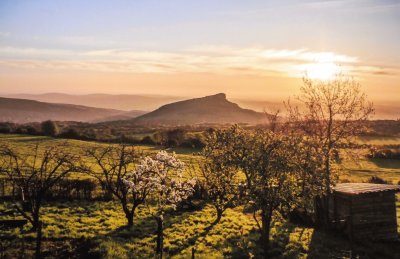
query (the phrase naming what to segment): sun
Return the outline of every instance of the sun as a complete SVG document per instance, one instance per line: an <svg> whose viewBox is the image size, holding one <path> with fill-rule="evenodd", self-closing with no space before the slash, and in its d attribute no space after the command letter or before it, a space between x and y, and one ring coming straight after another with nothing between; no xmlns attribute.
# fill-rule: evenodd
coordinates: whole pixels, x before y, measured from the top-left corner
<svg viewBox="0 0 400 259"><path fill-rule="evenodd" d="M308 77L312 79L325 80L332 80L340 71L339 66L334 63L330 62L318 62L314 63L308 64L304 66L304 69Z"/></svg>

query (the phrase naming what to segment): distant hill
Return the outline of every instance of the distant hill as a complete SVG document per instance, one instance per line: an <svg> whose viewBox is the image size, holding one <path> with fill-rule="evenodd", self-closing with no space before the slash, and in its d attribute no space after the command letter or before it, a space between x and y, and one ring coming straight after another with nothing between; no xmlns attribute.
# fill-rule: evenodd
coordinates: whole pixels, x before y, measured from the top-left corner
<svg viewBox="0 0 400 259"><path fill-rule="evenodd" d="M79 105L102 108L129 111L135 110L146 111L151 111L165 104L181 100L183 100L183 97L178 97L158 95L127 95L123 94L119 95L103 94L74 95L60 93L48 93L44 94L22 94L4 95L2 97L34 100L43 102L54 103L59 103Z"/></svg>
<svg viewBox="0 0 400 259"><path fill-rule="evenodd" d="M98 108L77 105L65 104L58 104L48 103L31 100L8 98L0 97L0 121L5 122L25 123L30 122L40 122L46 120L69 121L74 121L91 122L112 120L119 116L125 116L125 118L132 118L145 113L140 111L127 112L118 110Z"/></svg>
<svg viewBox="0 0 400 259"><path fill-rule="evenodd" d="M95 123L100 122L119 121L129 120L145 114L148 112L142 111L134 110L132 111L123 111L115 115L104 117L100 117L102 118L90 121Z"/></svg>
<svg viewBox="0 0 400 259"><path fill-rule="evenodd" d="M203 124L210 123L215 124L240 123L257 124L266 122L266 114L239 107L238 105L227 100L225 94L221 93L215 95L181 101L165 105L154 111L138 117L132 120L135 124L153 124L176 125Z"/></svg>

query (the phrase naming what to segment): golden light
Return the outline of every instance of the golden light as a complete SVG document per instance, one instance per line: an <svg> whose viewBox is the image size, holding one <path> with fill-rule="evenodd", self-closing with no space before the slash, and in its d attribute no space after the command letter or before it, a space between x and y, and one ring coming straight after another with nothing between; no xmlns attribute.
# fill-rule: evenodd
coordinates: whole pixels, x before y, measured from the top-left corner
<svg viewBox="0 0 400 259"><path fill-rule="evenodd" d="M340 71L340 70L339 66L333 63L329 62L316 62L318 63L313 63L304 65L304 70L308 76L309 78L321 80L332 80Z"/></svg>

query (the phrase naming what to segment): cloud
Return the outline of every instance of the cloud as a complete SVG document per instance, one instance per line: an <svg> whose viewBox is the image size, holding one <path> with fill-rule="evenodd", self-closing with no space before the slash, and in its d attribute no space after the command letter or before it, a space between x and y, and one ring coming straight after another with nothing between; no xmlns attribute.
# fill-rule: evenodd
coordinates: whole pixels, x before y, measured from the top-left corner
<svg viewBox="0 0 400 259"><path fill-rule="evenodd" d="M221 46L207 45L205 46L197 46L179 51L138 51L130 49L102 49L86 51L73 51L62 49L40 49L30 48L0 47L1 66L17 68L34 69L74 70L91 71L135 73L159 73L163 74L186 73L212 73L228 75L245 74L263 76L285 76L296 77L304 75L305 69L313 67L330 67L334 64L338 64L347 72L356 74L387 75L392 75L397 73L396 69L392 69L363 64L358 57L332 52L317 52L306 49L269 49L258 46L243 48L237 48L230 46Z"/></svg>

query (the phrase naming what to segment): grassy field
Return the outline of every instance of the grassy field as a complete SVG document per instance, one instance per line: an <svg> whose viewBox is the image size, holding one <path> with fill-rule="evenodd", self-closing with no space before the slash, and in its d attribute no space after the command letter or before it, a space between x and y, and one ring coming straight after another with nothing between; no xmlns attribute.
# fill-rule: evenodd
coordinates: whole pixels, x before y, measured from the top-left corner
<svg viewBox="0 0 400 259"><path fill-rule="evenodd" d="M117 202L109 201L58 201L45 203L43 209L44 235L44 253L51 253L51 257L76 257L85 258L91 257L120 258L154 258L156 222L149 214L150 207L139 207L134 226L130 229L124 228L125 220L124 215ZM257 247L258 234L251 214L243 207L227 210L219 224L212 226L214 211L209 204L199 204L197 208L190 211L172 211L166 216L165 231L165 252L168 258L190 258L193 248L196 252L196 258L246 258L257 257L260 252ZM335 233L326 233L320 230L276 219L272 234L271 258L350 258L351 246L347 239ZM364 181L371 176L377 176L395 183L400 180L400 161L388 160L366 160L360 151L359 159L345 158L341 166L343 172L339 178L355 182ZM0 230L0 235L9 239L2 238L1 245L6 252L14 255L21 252L22 243L29 248L23 251L27 257L32 254L34 233L30 232L27 224L24 229ZM373 243L353 244L353 251L361 258L400 258L400 248L393 244ZM51 138L0 134L0 143L7 143L25 152L39 142L43 145L61 145L65 140ZM177 156L188 164L196 164L201 157L196 154L199 150L185 149L176 149ZM0 219L13 219L20 218L7 200L0 203ZM72 151L80 153L83 147L108 144L69 140ZM149 146L137 146L144 152L156 152L157 148ZM400 227L400 197L397 196L397 214Z"/></svg>

